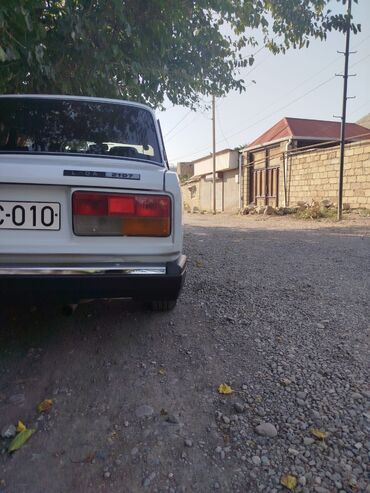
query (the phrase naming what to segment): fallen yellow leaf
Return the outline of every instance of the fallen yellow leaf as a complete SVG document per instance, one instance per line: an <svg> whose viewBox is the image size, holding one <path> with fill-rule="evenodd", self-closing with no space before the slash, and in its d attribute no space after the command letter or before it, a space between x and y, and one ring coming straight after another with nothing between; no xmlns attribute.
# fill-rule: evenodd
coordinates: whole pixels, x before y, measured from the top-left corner
<svg viewBox="0 0 370 493"><path fill-rule="evenodd" d="M162 369L159 369L158 373L161 375L165 375L166 373L165 369L161 368Z"/></svg>
<svg viewBox="0 0 370 493"><path fill-rule="evenodd" d="M316 438L320 440L325 440L323 439L327 438L328 434L327 432L319 430L320 429L311 429L311 434L316 437Z"/></svg>
<svg viewBox="0 0 370 493"><path fill-rule="evenodd" d="M18 433L26 430L27 429L23 422L19 420L17 425L16 430Z"/></svg>
<svg viewBox="0 0 370 493"><path fill-rule="evenodd" d="M297 484L297 479L295 476L288 474L282 475L280 483L288 489L290 490L294 490L296 488Z"/></svg>
<svg viewBox="0 0 370 493"><path fill-rule="evenodd" d="M11 442L9 445L8 450L9 452L13 452L17 450L24 445L33 434L37 430L33 429L27 429L23 431L22 431L16 435L16 436Z"/></svg>
<svg viewBox="0 0 370 493"><path fill-rule="evenodd" d="M218 392L221 394L225 394L227 395L232 393L235 391L228 385L223 383L221 384L220 384L218 388Z"/></svg>
<svg viewBox="0 0 370 493"><path fill-rule="evenodd" d="M37 412L40 413L45 412L49 412L53 404L53 401L50 399L44 399L37 407Z"/></svg>
<svg viewBox="0 0 370 493"><path fill-rule="evenodd" d="M203 265L203 263L201 261L197 260L196 261L196 266L198 267L202 267Z"/></svg>

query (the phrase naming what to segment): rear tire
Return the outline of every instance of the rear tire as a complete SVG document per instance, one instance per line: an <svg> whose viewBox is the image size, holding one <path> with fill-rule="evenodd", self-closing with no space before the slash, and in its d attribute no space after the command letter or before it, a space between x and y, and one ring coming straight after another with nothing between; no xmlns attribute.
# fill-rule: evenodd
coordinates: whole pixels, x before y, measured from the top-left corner
<svg viewBox="0 0 370 493"><path fill-rule="evenodd" d="M177 301L178 300L161 300L157 301L154 301L150 302L150 307L152 311L161 312L169 311L175 308Z"/></svg>

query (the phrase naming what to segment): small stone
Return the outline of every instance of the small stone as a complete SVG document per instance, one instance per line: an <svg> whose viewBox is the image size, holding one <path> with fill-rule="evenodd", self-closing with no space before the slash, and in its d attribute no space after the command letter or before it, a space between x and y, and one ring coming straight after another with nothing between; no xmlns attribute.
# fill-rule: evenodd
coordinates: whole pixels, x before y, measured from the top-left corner
<svg viewBox="0 0 370 493"><path fill-rule="evenodd" d="M131 455L133 456L137 455L139 451L138 447L133 447L131 451Z"/></svg>
<svg viewBox="0 0 370 493"><path fill-rule="evenodd" d="M256 466L260 466L261 464L261 460L259 456L253 456L252 459L253 464Z"/></svg>
<svg viewBox="0 0 370 493"><path fill-rule="evenodd" d="M109 471L105 471L104 474L104 478L108 479L109 478L111 477L111 473Z"/></svg>
<svg viewBox="0 0 370 493"><path fill-rule="evenodd" d="M317 324L317 328L321 329L325 329L325 325L321 323L317 323L316 326Z"/></svg>
<svg viewBox="0 0 370 493"><path fill-rule="evenodd" d="M261 458L261 462L263 466L266 466L270 465L270 461L268 457L266 456L262 456Z"/></svg>
<svg viewBox="0 0 370 493"><path fill-rule="evenodd" d="M128 421L124 421L124 426L127 427L129 426L129 422Z"/></svg>
<svg viewBox="0 0 370 493"><path fill-rule="evenodd" d="M287 378L282 378L280 382L283 386L287 386L291 384L291 380L290 380Z"/></svg>
<svg viewBox="0 0 370 493"><path fill-rule="evenodd" d="M243 413L245 408L243 404L239 402L235 402L237 403L234 403L234 408L237 413Z"/></svg>
<svg viewBox="0 0 370 493"><path fill-rule="evenodd" d="M298 456L299 455L299 451L293 448L289 448L288 451L288 453L294 456Z"/></svg>
<svg viewBox="0 0 370 493"><path fill-rule="evenodd" d="M186 447L192 447L193 445L193 441L190 439L185 439L184 443Z"/></svg>
<svg viewBox="0 0 370 493"><path fill-rule="evenodd" d="M149 487L150 484L154 478L155 478L156 474L157 473L153 472L143 481L143 486L145 487Z"/></svg>
<svg viewBox="0 0 370 493"><path fill-rule="evenodd" d="M224 415L223 414L222 419L225 424L230 424L230 420L229 417L228 417Z"/></svg>
<svg viewBox="0 0 370 493"><path fill-rule="evenodd" d="M171 479L175 476L174 475L172 472L168 474L168 478Z"/></svg>
<svg viewBox="0 0 370 493"><path fill-rule="evenodd" d="M303 407L307 404L306 403L305 401L301 399L297 399L297 404L302 407Z"/></svg>
<svg viewBox="0 0 370 493"><path fill-rule="evenodd" d="M306 446L312 445L315 441L313 438L308 437L304 437L303 441Z"/></svg>
<svg viewBox="0 0 370 493"><path fill-rule="evenodd" d="M353 392L352 395L352 399L356 400L360 400L362 399L362 395L361 394L357 392Z"/></svg>
<svg viewBox="0 0 370 493"><path fill-rule="evenodd" d="M12 424L5 426L1 431L1 437L4 438L11 438L15 436L16 434L16 427Z"/></svg>
<svg viewBox="0 0 370 493"><path fill-rule="evenodd" d="M302 486L306 486L307 480L305 476L300 476L298 480L299 484Z"/></svg>
<svg viewBox="0 0 370 493"><path fill-rule="evenodd" d="M215 450L216 453L221 453L222 449L222 447L221 446L217 446Z"/></svg>
<svg viewBox="0 0 370 493"><path fill-rule="evenodd" d="M304 400L306 399L307 395L307 393L302 391L298 391L300 392L297 392L297 398Z"/></svg>
<svg viewBox="0 0 370 493"><path fill-rule="evenodd" d="M152 415L154 413L154 409L149 405L144 404L144 405L139 406L136 410L135 413L138 418L148 417Z"/></svg>
<svg viewBox="0 0 370 493"><path fill-rule="evenodd" d="M172 424L177 424L179 422L177 418L175 417L177 416L172 415L168 415L166 419L166 421Z"/></svg>
<svg viewBox="0 0 370 493"><path fill-rule="evenodd" d="M255 429L256 433L262 436L268 437L271 438L276 437L278 433L276 428L273 424L266 422L261 422Z"/></svg>

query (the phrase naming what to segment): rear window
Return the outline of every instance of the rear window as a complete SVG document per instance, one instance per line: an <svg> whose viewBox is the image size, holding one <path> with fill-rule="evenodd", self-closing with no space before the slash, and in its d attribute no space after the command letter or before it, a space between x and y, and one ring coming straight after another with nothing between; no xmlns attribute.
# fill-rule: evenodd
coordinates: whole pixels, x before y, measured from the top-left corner
<svg viewBox="0 0 370 493"><path fill-rule="evenodd" d="M116 158L122 157L132 159L138 159L162 163L161 159L156 130L153 117L150 111L130 105L85 101L27 98L0 98L0 152L13 152L58 153L92 155Z"/></svg>

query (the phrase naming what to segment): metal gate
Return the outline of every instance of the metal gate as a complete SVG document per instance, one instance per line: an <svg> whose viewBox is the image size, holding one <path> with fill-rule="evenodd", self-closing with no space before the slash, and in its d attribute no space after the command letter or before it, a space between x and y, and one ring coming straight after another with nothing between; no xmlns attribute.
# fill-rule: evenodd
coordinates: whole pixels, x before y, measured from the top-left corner
<svg viewBox="0 0 370 493"><path fill-rule="evenodd" d="M254 200L253 200L256 205L270 205L274 207L278 207L279 191L279 167L269 167L267 168L253 170L253 188Z"/></svg>

